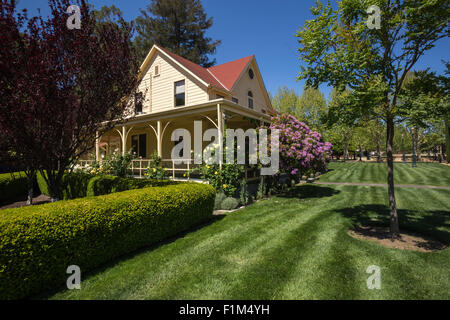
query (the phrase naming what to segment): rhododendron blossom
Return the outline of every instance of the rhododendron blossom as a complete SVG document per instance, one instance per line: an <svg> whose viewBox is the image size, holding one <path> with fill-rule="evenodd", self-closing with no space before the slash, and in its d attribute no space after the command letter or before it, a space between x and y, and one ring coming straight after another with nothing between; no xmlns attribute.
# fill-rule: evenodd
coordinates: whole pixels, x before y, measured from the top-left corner
<svg viewBox="0 0 450 320"><path fill-rule="evenodd" d="M280 168L285 171L293 175L301 174L308 170L323 171L326 167L326 161L332 148L332 144L328 142L324 142L321 134L310 129L305 123L300 121L291 115L283 114L272 118L270 130L279 129Z"/></svg>

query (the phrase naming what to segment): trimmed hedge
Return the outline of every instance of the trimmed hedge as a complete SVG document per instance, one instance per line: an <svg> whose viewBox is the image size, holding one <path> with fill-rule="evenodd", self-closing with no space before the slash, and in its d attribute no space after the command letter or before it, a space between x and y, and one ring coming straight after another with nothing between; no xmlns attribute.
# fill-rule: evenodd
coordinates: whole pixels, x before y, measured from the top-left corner
<svg viewBox="0 0 450 320"><path fill-rule="evenodd" d="M19 197L26 197L28 193L27 177L24 172L15 172L11 174L11 173L0 174L0 203L17 199Z"/></svg>
<svg viewBox="0 0 450 320"><path fill-rule="evenodd" d="M63 199L67 200L79 198L83 198L87 196L96 196L134 189L139 189L151 186L163 186L177 183L169 180L153 180L129 178L120 178L118 177L105 175L95 176L86 173L78 172L74 172L69 174L65 174L62 181ZM41 174L37 173L37 178L40 190L45 195L50 196L47 184Z"/></svg>
<svg viewBox="0 0 450 320"><path fill-rule="evenodd" d="M184 183L162 187L144 188L95 197L64 201L37 206L3 210L0 214L0 299L14 299L23 298L64 284L69 276L66 272L68 266L77 265L81 268L82 276L87 271L99 266L112 259L175 235L205 221L211 217L214 205L215 191L211 186L197 183Z"/></svg>
<svg viewBox="0 0 450 320"><path fill-rule="evenodd" d="M61 188L62 190L64 200L80 198L86 197L87 188L89 181L93 176L89 174L85 173L77 172L72 173L63 175ZM37 174L37 182L39 186L41 193L50 197L50 193L47 184L39 171Z"/></svg>
<svg viewBox="0 0 450 320"><path fill-rule="evenodd" d="M140 189L145 187L156 186L163 186L175 184L179 183L168 180L153 180L145 179L125 178L121 178L113 176L101 175L103 176L96 176L90 179L88 183L87 188L86 196L96 196L129 190L136 189Z"/></svg>

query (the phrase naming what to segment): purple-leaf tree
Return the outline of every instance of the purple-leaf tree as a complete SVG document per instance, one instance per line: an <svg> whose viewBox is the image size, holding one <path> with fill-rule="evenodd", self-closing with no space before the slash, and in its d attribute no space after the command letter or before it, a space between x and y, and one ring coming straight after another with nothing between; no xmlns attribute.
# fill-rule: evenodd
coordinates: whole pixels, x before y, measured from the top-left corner
<svg viewBox="0 0 450 320"><path fill-rule="evenodd" d="M284 171L297 178L307 172L319 172L326 169L326 162L332 147L331 143L323 141L321 134L311 130L308 126L291 115L283 114L272 118L270 129L279 129L280 168Z"/></svg>
<svg viewBox="0 0 450 320"><path fill-rule="evenodd" d="M15 14L15 1L0 2L0 41L5 48L5 52L0 53L0 66L2 73L0 87L0 130L13 149L24 158L29 158L33 168L38 168L46 181L53 200L61 197L61 183L64 172L84 153L92 147L97 136L110 129L127 114L128 107L137 85L138 73L139 68L131 41L132 27L119 16L118 23L97 23L94 15L85 1L61 0L49 0L51 14L49 18L36 17L28 20L25 15ZM78 5L81 13L81 29L69 29L66 22L70 16L66 11L70 5Z"/></svg>

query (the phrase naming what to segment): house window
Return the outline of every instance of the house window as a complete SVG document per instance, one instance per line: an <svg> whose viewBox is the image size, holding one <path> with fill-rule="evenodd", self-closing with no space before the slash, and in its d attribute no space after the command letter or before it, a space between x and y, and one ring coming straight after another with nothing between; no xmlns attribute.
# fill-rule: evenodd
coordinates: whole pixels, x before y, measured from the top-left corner
<svg viewBox="0 0 450 320"><path fill-rule="evenodd" d="M236 103L237 105L239 102L240 101L236 98L232 97L232 102Z"/></svg>
<svg viewBox="0 0 450 320"><path fill-rule="evenodd" d="M133 135L132 138L132 152L138 156L142 158L146 158L146 134L142 134L138 135Z"/></svg>
<svg viewBox="0 0 450 320"><path fill-rule="evenodd" d="M248 72L250 79L253 79L254 77L254 73L252 69L249 69Z"/></svg>
<svg viewBox="0 0 450 320"><path fill-rule="evenodd" d="M248 91L248 107L251 109L253 109L253 95L251 91Z"/></svg>
<svg viewBox="0 0 450 320"><path fill-rule="evenodd" d="M139 92L135 94L135 113L138 114L142 114L143 104L143 97L142 92Z"/></svg>
<svg viewBox="0 0 450 320"><path fill-rule="evenodd" d="M176 107L185 105L185 80L183 80L175 82L175 93L174 91L175 97L175 105Z"/></svg>
<svg viewBox="0 0 450 320"><path fill-rule="evenodd" d="M159 66L159 65L155 65L154 70L154 74L155 78L157 75L158 77L160 73Z"/></svg>
<svg viewBox="0 0 450 320"><path fill-rule="evenodd" d="M224 99L224 96L217 94L216 97L216 99Z"/></svg>

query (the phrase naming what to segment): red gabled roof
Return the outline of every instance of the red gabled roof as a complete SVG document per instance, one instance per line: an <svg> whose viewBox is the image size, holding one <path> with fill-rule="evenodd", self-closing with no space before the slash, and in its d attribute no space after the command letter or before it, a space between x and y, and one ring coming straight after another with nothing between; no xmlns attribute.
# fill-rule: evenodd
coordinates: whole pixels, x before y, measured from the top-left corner
<svg viewBox="0 0 450 320"><path fill-rule="evenodd" d="M222 84L229 90L231 90L246 66L253 57L253 55L247 57L236 60L226 63L209 68L207 69L212 73L213 73L215 77L219 79Z"/></svg>
<svg viewBox="0 0 450 320"><path fill-rule="evenodd" d="M161 48L162 50L186 68L193 73L198 77L207 83L215 86L222 89L226 89L221 85L219 81L218 81L209 73L207 69L176 54L175 54L164 48Z"/></svg>
<svg viewBox="0 0 450 320"><path fill-rule="evenodd" d="M252 58L253 55L213 67L209 68L205 68L178 55L164 48L158 47L202 80L209 84L224 90L230 91L239 77L245 67Z"/></svg>

